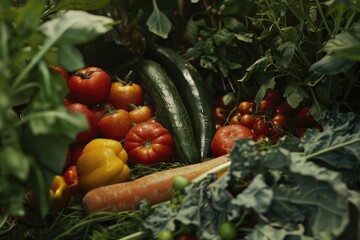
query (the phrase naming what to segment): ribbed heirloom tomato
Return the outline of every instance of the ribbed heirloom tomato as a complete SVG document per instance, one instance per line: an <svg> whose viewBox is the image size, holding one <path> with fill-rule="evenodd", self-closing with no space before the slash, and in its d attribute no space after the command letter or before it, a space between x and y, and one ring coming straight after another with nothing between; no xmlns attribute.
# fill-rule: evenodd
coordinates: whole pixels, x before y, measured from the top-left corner
<svg viewBox="0 0 360 240"><path fill-rule="evenodd" d="M211 145L211 150L214 157L218 157L227 154L233 148L235 140L237 139L244 138L250 138L254 140L256 139L255 135L251 130L244 126L235 124L236 125L229 125L221 127L215 134L212 140Z"/></svg>
<svg viewBox="0 0 360 240"><path fill-rule="evenodd" d="M124 145L125 149L128 154L129 159L132 163L137 164L151 165L160 162L166 162L170 161L173 157L174 153L173 141L172 137L167 129L163 127L160 123L152 121L147 121L138 124L131 128L125 138Z"/></svg>

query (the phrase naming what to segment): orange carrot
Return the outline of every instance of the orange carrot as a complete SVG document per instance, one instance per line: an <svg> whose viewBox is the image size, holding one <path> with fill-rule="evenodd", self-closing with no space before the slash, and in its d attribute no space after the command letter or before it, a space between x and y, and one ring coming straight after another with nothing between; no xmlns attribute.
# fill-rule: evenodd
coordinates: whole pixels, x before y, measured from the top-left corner
<svg viewBox="0 0 360 240"><path fill-rule="evenodd" d="M83 203L85 211L88 214L102 210L112 210L117 211L134 210L139 208L141 200L146 199L151 204L156 204L170 199L173 188L173 178L176 176L182 176L192 180L202 174L230 160L228 154L220 157L199 163L157 172L144 176L133 181L115 184L96 188L86 193L83 199Z"/></svg>

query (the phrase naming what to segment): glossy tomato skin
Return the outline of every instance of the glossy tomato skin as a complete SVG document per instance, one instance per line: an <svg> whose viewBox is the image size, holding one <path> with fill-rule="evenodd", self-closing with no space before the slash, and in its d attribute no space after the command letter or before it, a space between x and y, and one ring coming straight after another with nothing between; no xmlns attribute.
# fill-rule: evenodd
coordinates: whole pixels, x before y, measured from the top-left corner
<svg viewBox="0 0 360 240"><path fill-rule="evenodd" d="M73 103L66 106L70 112L83 114L87 118L89 126L89 129L85 131L78 133L76 137L76 143L79 144L88 142L96 136L98 129L98 120L96 116L94 114L86 105L79 103Z"/></svg>
<svg viewBox="0 0 360 240"><path fill-rule="evenodd" d="M264 114L268 113L272 113L274 110L275 106L274 102L270 99L266 99L262 100L259 104L259 105L257 109L257 113Z"/></svg>
<svg viewBox="0 0 360 240"><path fill-rule="evenodd" d="M254 140L256 139L255 135L251 130L244 126L240 125L228 125L222 127L218 130L216 132L212 140L211 145L211 150L214 157L218 157L226 154L230 152L234 145L234 143L236 139L245 138L250 138Z"/></svg>
<svg viewBox="0 0 360 240"><path fill-rule="evenodd" d="M132 123L137 124L150 120L154 115L154 113L152 109L149 106L145 105L143 106L141 106L137 107L129 112L129 113Z"/></svg>
<svg viewBox="0 0 360 240"><path fill-rule="evenodd" d="M92 106L90 110L94 113L99 120L108 113L114 110L114 106L113 106L110 104L105 102L103 103L97 104L93 106Z"/></svg>
<svg viewBox="0 0 360 240"><path fill-rule="evenodd" d="M123 109L127 111L131 111L131 107L130 104L137 105L142 105L144 100L144 93L143 89L141 85L136 83L125 84L121 82L113 82L111 86L111 88L109 96L107 101L111 104L116 108L119 109Z"/></svg>
<svg viewBox="0 0 360 240"><path fill-rule="evenodd" d="M163 127L160 123L153 121L147 121L138 124L133 127L128 133L125 138L124 147L128 155L130 161L135 164L139 164L150 165L161 162L168 162L173 158L174 154L174 144L173 139L171 135L167 129Z"/></svg>
<svg viewBox="0 0 360 240"><path fill-rule="evenodd" d="M238 112L235 112L232 116L230 120L230 124L240 124L241 117L242 117L240 112L236 111Z"/></svg>
<svg viewBox="0 0 360 240"><path fill-rule="evenodd" d="M227 118L227 111L224 109L220 107L216 107L214 110L214 118L216 123L224 123Z"/></svg>
<svg viewBox="0 0 360 240"><path fill-rule="evenodd" d="M296 114L296 118L295 122L297 126L302 127L310 127L314 126L316 122L310 112L310 110L308 107L304 107L300 109L299 110Z"/></svg>
<svg viewBox="0 0 360 240"><path fill-rule="evenodd" d="M132 127L131 119L130 118L129 114L126 110L120 109L118 109L111 113L102 117L99 122L98 124L99 128L99 134L104 138L106 138L115 140L120 141L124 140L124 139L126 135Z"/></svg>
<svg viewBox="0 0 360 240"><path fill-rule="evenodd" d="M79 70L74 73L67 82L67 84L71 98L75 100L88 106L92 106L99 103L106 101L109 95L111 86L111 78L106 72L99 68L95 67L87 67Z"/></svg>
<svg viewBox="0 0 360 240"><path fill-rule="evenodd" d="M256 118L254 123L253 130L257 137L258 136L263 135L268 136L271 132L272 130L272 126L270 122L269 122L265 119L261 117L257 117L259 118Z"/></svg>
<svg viewBox="0 0 360 240"><path fill-rule="evenodd" d="M253 116L249 114L244 114L246 115L242 115L240 119L239 124L244 126L250 129L252 129L254 124L254 118Z"/></svg>
<svg viewBox="0 0 360 240"><path fill-rule="evenodd" d="M243 101L239 103L238 107L238 111L239 111L241 115L250 114L254 113L255 109L255 103L252 101Z"/></svg>

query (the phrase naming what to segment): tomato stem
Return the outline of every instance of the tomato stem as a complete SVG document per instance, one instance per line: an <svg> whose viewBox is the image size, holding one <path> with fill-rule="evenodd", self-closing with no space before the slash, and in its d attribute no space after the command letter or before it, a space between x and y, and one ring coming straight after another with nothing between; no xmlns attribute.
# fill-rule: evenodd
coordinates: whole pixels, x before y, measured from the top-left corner
<svg viewBox="0 0 360 240"><path fill-rule="evenodd" d="M90 75L94 73L95 72L99 72L96 70L91 70L93 71L88 71L90 72L86 73L80 71L75 73L75 76L79 76L83 79L90 79Z"/></svg>

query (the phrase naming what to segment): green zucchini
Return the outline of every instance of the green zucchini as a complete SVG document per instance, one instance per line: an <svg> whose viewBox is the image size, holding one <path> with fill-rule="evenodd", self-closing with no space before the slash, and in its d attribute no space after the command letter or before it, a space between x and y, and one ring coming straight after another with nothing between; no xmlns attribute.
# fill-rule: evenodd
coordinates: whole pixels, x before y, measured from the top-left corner
<svg viewBox="0 0 360 240"><path fill-rule="evenodd" d="M167 72L171 78L179 92L183 102L188 112L194 130L195 138L200 154L200 158L203 160L211 156L211 151L210 149L211 141L215 133L215 122L213 112L212 100L211 100L204 82L196 68L192 66L189 62L176 52L171 49L156 45L148 46L146 57L159 63Z"/></svg>
<svg viewBox="0 0 360 240"><path fill-rule="evenodd" d="M195 163L200 161L200 155L196 143L190 119L188 114L177 89L167 73L158 63L150 60L144 60L139 64L139 68L137 70L138 78L145 91L150 97L154 103L156 110L156 116L161 124L167 129L168 129L172 136L174 141L175 151L175 157L178 161L190 164Z"/></svg>

